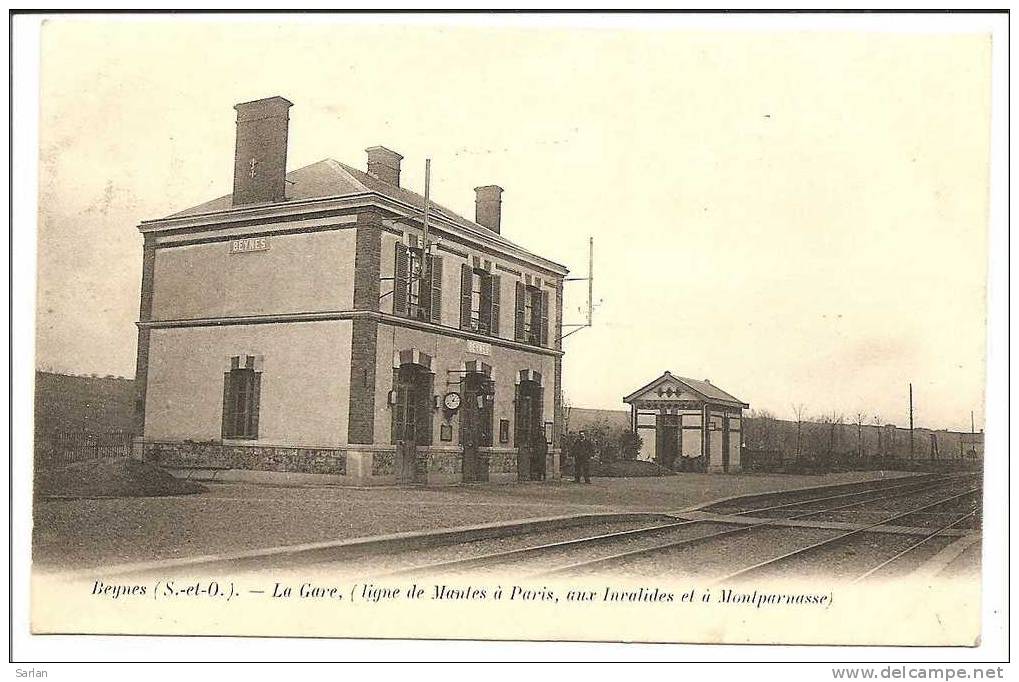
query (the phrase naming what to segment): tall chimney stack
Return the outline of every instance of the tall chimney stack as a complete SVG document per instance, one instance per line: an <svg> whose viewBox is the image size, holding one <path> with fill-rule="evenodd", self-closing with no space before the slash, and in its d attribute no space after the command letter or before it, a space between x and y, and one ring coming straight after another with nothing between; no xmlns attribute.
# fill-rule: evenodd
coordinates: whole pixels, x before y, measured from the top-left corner
<svg viewBox="0 0 1019 682"><path fill-rule="evenodd" d="M285 201L285 181L289 115L288 110L293 104L279 95L267 98L238 104L234 107L237 112L237 125L232 202L234 206L260 203Z"/></svg>
<svg viewBox="0 0 1019 682"><path fill-rule="evenodd" d="M475 187L476 197L476 223L491 230L496 233L500 233L501 217L501 195L504 189L495 185Z"/></svg>
<svg viewBox="0 0 1019 682"><path fill-rule="evenodd" d="M383 146L374 146L366 149L367 155L367 173L382 181L398 187L400 183L401 160L404 158L398 153Z"/></svg>

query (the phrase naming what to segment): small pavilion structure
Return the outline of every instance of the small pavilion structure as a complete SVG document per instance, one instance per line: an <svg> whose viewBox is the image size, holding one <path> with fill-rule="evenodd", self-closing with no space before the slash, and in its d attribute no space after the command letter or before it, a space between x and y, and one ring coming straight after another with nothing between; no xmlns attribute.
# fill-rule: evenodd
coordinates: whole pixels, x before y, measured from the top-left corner
<svg viewBox="0 0 1019 682"><path fill-rule="evenodd" d="M676 471L713 472L740 472L740 456L742 441L742 411L750 405L715 386L708 380L696 380L674 375L668 371L623 399L631 407L631 428L643 440L639 457Z"/></svg>

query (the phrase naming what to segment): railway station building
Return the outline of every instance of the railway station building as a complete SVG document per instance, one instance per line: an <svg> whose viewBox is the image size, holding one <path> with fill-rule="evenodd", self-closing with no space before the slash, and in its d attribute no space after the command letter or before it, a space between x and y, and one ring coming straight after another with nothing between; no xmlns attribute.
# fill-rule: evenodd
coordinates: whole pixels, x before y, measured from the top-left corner
<svg viewBox="0 0 1019 682"><path fill-rule="evenodd" d="M354 485L443 484L477 481L506 482L559 476L562 287L567 268L510 242L501 231L502 188L492 185L477 186L473 221L429 201L425 240L426 199L401 185L401 154L381 146L369 147L363 170L328 158L287 173L286 166L290 102L279 96L236 105L236 138L232 194L138 226L144 240L136 382L137 456L175 472L232 480L310 480Z"/></svg>
<svg viewBox="0 0 1019 682"><path fill-rule="evenodd" d="M657 463L667 468L682 471L739 472L742 440L742 412L750 405L706 381L672 375L668 370L663 375L625 397L623 401L630 405L630 427L642 440L639 458Z"/></svg>

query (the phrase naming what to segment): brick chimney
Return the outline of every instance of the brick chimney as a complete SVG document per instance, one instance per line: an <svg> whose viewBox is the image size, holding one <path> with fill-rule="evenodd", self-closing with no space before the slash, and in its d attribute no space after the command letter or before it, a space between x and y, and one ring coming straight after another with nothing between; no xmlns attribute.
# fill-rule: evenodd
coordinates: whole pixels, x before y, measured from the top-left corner
<svg viewBox="0 0 1019 682"><path fill-rule="evenodd" d="M285 200L285 181L289 115L288 111L293 103L279 96L238 104L234 107L237 112L237 125L232 202L234 206L270 202L279 202Z"/></svg>
<svg viewBox="0 0 1019 682"><path fill-rule="evenodd" d="M500 233L501 217L501 195L504 189L495 185L475 187L476 197L476 223L491 230L496 233Z"/></svg>
<svg viewBox="0 0 1019 682"><path fill-rule="evenodd" d="M402 155L383 146L374 146L366 149L367 155L367 173L382 181L398 187L400 183L400 176Z"/></svg>

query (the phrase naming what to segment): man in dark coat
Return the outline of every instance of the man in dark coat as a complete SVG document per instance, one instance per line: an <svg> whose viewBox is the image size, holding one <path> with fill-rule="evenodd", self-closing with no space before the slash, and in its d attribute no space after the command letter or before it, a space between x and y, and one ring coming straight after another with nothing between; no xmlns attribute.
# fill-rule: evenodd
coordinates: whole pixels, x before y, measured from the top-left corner
<svg viewBox="0 0 1019 682"><path fill-rule="evenodd" d="M593 445L586 435L584 431L580 431L578 437L573 446L574 468L574 479L577 484L583 475L584 482L590 484L590 463L591 453Z"/></svg>

